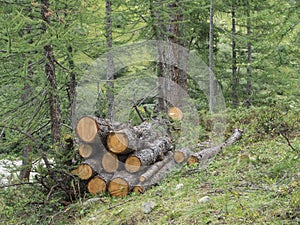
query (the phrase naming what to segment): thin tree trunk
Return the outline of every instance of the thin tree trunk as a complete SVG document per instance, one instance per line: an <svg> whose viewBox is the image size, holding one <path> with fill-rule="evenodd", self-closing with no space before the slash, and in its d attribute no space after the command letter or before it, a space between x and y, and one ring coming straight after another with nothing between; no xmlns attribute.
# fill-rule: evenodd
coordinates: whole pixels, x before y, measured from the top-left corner
<svg viewBox="0 0 300 225"><path fill-rule="evenodd" d="M51 124L51 128L52 144L55 146L61 144L61 126L62 126L60 106L57 84L55 72L55 59L52 45L44 45L44 52L46 60L45 69L45 73L49 83L49 90L48 94L49 100L50 116ZM49 8L50 5L48 0L42 0L41 9L41 14L43 22L42 25L42 30L44 34L47 28L46 24L50 25L50 16L51 14Z"/></svg>
<svg viewBox="0 0 300 225"><path fill-rule="evenodd" d="M233 106L236 107L238 106L238 97L237 90L238 86L237 69L237 64L236 45L236 27L235 8L235 0L232 0L232 12L231 10L232 16L232 98Z"/></svg>
<svg viewBox="0 0 300 225"><path fill-rule="evenodd" d="M107 95L108 109L107 118L111 120L113 119L114 115L114 92L113 94L114 88L114 68L113 55L109 53L108 52L107 65ZM106 2L106 39L108 50L111 50L112 46L112 20L111 16L112 8L111 9L112 1L108 0Z"/></svg>
<svg viewBox="0 0 300 225"><path fill-rule="evenodd" d="M251 78L252 74L252 65L251 67L252 59L252 54L251 35L251 29L250 10L250 4L249 0L247 0L246 5L247 3L247 38L248 36L247 49L248 53L247 60L247 93L248 97L246 103L249 109L252 104L252 98L251 100L252 92L252 82Z"/></svg>
<svg viewBox="0 0 300 225"><path fill-rule="evenodd" d="M210 24L209 41L209 67L210 73L209 71L210 80L210 84L209 91L210 89L209 104L209 110L212 114L213 110L213 106L214 107L213 103L214 95L214 87L213 70L213 4L214 4L213 0L211 0L210 7Z"/></svg>

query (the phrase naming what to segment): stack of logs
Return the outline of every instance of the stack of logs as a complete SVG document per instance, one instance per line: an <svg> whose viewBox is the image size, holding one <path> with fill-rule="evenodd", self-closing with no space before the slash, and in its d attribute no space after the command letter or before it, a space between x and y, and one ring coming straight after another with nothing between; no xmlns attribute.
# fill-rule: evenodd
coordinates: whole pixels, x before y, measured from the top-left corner
<svg viewBox="0 0 300 225"><path fill-rule="evenodd" d="M142 193L150 187L158 183L170 169L175 167L177 163L181 163L187 160L188 156L188 148L181 151L174 151L172 143L168 137L159 137L150 123L144 122L137 126L132 126L124 124L112 123L105 119L101 119L89 116L85 116L78 120L76 128L76 132L81 144L78 149L78 153L84 160L72 173L76 175L81 179L87 181L87 189L92 194L105 193L107 190L111 196L125 196L132 191L138 194Z"/></svg>
<svg viewBox="0 0 300 225"><path fill-rule="evenodd" d="M198 152L192 153L189 147L175 150L169 138L158 134L152 127L150 123L144 122L137 126L131 126L127 124L112 123L108 120L89 116L85 116L78 120L76 131L77 135L81 142L78 151L79 155L83 158L82 162L72 173L81 179L87 181L87 189L92 194L105 193L107 190L111 196L125 196L132 191L138 194L144 193L147 189L161 181L165 174L179 163L188 162L188 164L192 164L212 158L220 152L223 148L232 144L241 137L243 131L236 129L231 137L224 142L214 147L204 149ZM168 115L170 119L182 120L182 113L179 108L174 107L169 109Z"/></svg>

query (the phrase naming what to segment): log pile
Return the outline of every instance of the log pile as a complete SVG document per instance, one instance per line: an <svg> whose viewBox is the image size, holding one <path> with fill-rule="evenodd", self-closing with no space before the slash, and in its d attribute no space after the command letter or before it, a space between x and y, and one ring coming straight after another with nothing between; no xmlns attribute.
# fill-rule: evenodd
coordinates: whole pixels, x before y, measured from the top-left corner
<svg viewBox="0 0 300 225"><path fill-rule="evenodd" d="M103 193L107 191L110 195L123 197L133 191L139 194L160 181L171 167L174 167L176 163L173 157L173 146L169 138L165 137L159 137L153 129L150 123L144 122L137 126L132 126L124 124L112 123L110 121L89 116L84 116L77 121L76 132L77 136L80 140L81 144L78 148L78 153L83 160L72 173L81 179L87 181L87 190L92 194Z"/></svg>
<svg viewBox="0 0 300 225"><path fill-rule="evenodd" d="M72 173L87 183L87 189L92 195L108 192L111 196L121 197L126 196L132 191L138 194L143 193L152 186L160 182L167 173L178 164L186 163L191 164L202 162L211 158L218 154L222 149L232 144L241 137L242 131L236 129L231 137L224 142L217 146L205 149L199 152L194 152L188 147L175 150L169 138L159 136L148 122L144 122L137 126L132 126L125 124L113 123L107 120L89 116L85 116L78 120L76 128L76 133L82 144L78 148L78 153L83 160ZM168 113L170 119L175 120L181 120L183 116L181 112L178 108L171 108Z"/></svg>

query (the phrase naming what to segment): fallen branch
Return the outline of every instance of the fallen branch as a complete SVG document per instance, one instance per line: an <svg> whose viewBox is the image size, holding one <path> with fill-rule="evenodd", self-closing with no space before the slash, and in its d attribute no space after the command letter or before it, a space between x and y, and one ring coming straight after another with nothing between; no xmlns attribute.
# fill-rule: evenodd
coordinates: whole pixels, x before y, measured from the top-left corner
<svg viewBox="0 0 300 225"><path fill-rule="evenodd" d="M205 161L215 156L224 148L231 145L235 142L240 139L242 135L242 131L238 129L235 129L235 130L231 137L229 138L224 142L216 146L209 148L203 150L199 152L193 154L189 157L188 162L189 165L197 163L201 161Z"/></svg>

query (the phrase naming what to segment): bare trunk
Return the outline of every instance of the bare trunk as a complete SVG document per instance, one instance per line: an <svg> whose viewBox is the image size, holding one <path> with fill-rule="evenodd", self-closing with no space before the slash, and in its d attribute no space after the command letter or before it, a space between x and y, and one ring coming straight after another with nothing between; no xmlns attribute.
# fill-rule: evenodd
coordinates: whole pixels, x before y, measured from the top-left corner
<svg viewBox="0 0 300 225"><path fill-rule="evenodd" d="M114 68L113 55L109 53L108 52L107 65L107 100L108 106L107 119L112 120L114 116ZM110 51L112 47L112 21L111 16L112 8L111 10L112 1L108 0L106 2L106 38L107 46L108 50Z"/></svg>
<svg viewBox="0 0 300 225"><path fill-rule="evenodd" d="M235 5L235 0L232 0L232 12L231 10L232 18L232 98L233 106L236 107L238 106L238 95L237 90L238 86L237 69L237 64L236 45L236 30Z"/></svg>
<svg viewBox="0 0 300 225"><path fill-rule="evenodd" d="M248 97L246 103L249 109L252 104L252 98L251 100L252 92L252 82L251 84L252 68L251 64L252 62L252 54L251 35L251 29L250 10L250 5L249 0L247 0L246 4L247 10L247 35L248 39L247 46L248 53L247 58L247 93Z"/></svg>
<svg viewBox="0 0 300 225"><path fill-rule="evenodd" d="M46 60L45 69L45 73L49 83L49 93L48 91L49 102L50 114L51 126L52 144L55 146L60 145L61 141L61 126L62 126L60 106L56 77L55 72L55 59L52 45L44 45L44 52ZM50 5L48 0L43 0L41 6L41 14L43 22L42 27L43 32L45 32L47 28L46 24L50 25L50 16L51 14L49 9Z"/></svg>
<svg viewBox="0 0 300 225"><path fill-rule="evenodd" d="M213 98L214 100L214 87L213 70L213 3L214 5L213 0L211 0L210 7L210 24L209 41L209 74L210 84L209 91L210 89L209 102L209 110L212 114L214 106Z"/></svg>

